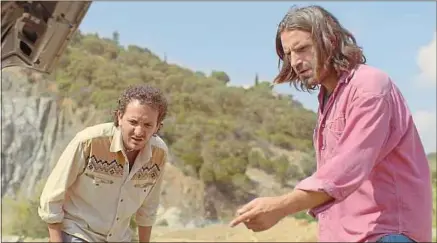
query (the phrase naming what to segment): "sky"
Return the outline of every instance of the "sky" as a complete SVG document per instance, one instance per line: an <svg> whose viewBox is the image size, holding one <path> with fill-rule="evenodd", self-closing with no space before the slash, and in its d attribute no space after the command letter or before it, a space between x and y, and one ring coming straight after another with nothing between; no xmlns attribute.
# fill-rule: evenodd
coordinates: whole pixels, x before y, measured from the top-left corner
<svg viewBox="0 0 437 243"><path fill-rule="evenodd" d="M278 61L275 51L275 41L276 27L289 8L294 4L302 6L313 4L321 5L336 16L342 24L354 34L359 45L363 48L368 64L379 68L390 75L403 94L412 113L427 152L436 151L436 1L406 2L282 2L243 1L239 2L223 1L208 2L196 1L165 1L161 2L143 1L94 1L80 26L81 31L88 33L97 33L101 36L110 37L114 31L120 32L120 44L125 45L134 44L149 49L162 58L166 55L168 61L197 71L202 71L208 74L213 70L225 71L230 77L232 85L252 85L257 72L260 80L271 81L278 72ZM316 93L310 94L298 91L286 84L275 86L277 92L291 94L307 108L317 111Z"/></svg>

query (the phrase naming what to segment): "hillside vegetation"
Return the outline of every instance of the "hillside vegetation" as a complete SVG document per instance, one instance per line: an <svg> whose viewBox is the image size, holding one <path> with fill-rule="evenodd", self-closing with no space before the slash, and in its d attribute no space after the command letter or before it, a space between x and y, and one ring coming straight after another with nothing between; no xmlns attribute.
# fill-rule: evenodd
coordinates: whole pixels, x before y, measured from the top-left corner
<svg viewBox="0 0 437 243"><path fill-rule="evenodd" d="M301 177L313 170L315 162L312 155L303 163L307 166L296 173L296 169L286 156L265 156L270 145L284 149L308 152L312 150L312 134L316 118L314 112L302 108L301 104L293 100L290 96L274 95L268 82L264 82L254 79L254 86L249 89L228 86L230 79L224 71L214 71L208 75L170 64L163 60L146 48L131 45L125 48L118 44L119 35L115 32L112 39L102 38L95 34L82 35L79 31L73 39L52 77L56 81L57 93L62 97L70 99L80 107L92 106L99 110L108 110L106 120L109 120L117 98L121 91L130 85L147 83L160 88L167 94L170 104L170 110L161 135L168 144L173 155L177 158L176 165L188 174L199 178L208 184L213 184L223 190L237 193L234 198L244 198L244 191L250 191L250 184L244 173L248 166L254 166L277 175L278 181L285 183L291 175ZM254 151L255 147L262 149Z"/></svg>
<svg viewBox="0 0 437 243"><path fill-rule="evenodd" d="M71 41L54 72L48 77L25 69L29 83L43 87L41 95L49 95L58 99L61 106L69 111L80 110L92 110L93 120L104 122L112 121L112 111L115 107L119 94L130 85L147 83L163 90L169 99L169 112L160 135L169 146L172 163L188 176L199 179L204 185L203 189L192 190L204 190L205 220L225 220L233 215L237 206L260 194L259 189L265 182L255 181L248 176L247 170L251 168L272 175L274 182L284 187L289 187L315 170L315 163L312 145L312 134L316 119L314 112L304 109L301 104L288 95L280 95L272 92L271 82L261 81L255 75L252 88L235 87L229 86L230 78L225 72L216 70L208 74L183 68L163 60L146 48L132 45L125 47L118 44L119 35L115 32L112 39L102 38L95 34L83 34L78 31ZM11 234L40 237L46 226L39 221L36 210L38 194L34 199L26 200L15 199L7 201L9 210L14 216L9 217L11 229L5 230ZM86 115L74 119L90 120ZM25 228L20 225L24 220L28 222Z"/></svg>
<svg viewBox="0 0 437 243"><path fill-rule="evenodd" d="M251 88L229 86L230 78L224 71L214 71L209 74L191 70L168 63L146 48L132 45L125 47L118 44L119 33L114 32L113 38L102 38L95 34L83 34L78 31L71 41L54 72L48 77L43 77L27 70L29 82L39 84L44 83L49 94L58 97L63 107L69 110L82 109L91 109L94 116L103 116L98 120L105 122L112 120L112 111L115 107L119 94L130 85L147 83L163 90L168 97L170 110L160 134L168 145L172 156L172 162L187 175L197 178L204 182L207 191L219 192L235 205L244 203L256 195L255 184L246 174L247 167L257 168L274 175L274 179L283 186L289 186L313 172L315 168L315 162L312 150L312 134L316 119L315 113L305 109L289 95L280 95L273 92L270 82L262 81L255 77ZM219 218L225 214L227 210L218 210L218 215L211 218ZM299 154L298 158L290 157L290 151ZM78 119L89 120L87 116ZM280 154L276 151L287 151Z"/></svg>

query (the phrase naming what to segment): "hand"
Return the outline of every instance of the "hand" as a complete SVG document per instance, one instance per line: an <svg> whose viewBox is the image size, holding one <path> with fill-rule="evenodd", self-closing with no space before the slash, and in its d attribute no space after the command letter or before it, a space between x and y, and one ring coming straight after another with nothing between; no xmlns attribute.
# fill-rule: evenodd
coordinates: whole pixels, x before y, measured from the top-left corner
<svg viewBox="0 0 437 243"><path fill-rule="evenodd" d="M243 222L246 226L248 228L255 232L263 231L269 229L286 216L285 209L284 211L286 205L282 204L282 199L279 197L261 197L254 200L245 205L237 211L238 216L230 223L230 226L233 227Z"/></svg>

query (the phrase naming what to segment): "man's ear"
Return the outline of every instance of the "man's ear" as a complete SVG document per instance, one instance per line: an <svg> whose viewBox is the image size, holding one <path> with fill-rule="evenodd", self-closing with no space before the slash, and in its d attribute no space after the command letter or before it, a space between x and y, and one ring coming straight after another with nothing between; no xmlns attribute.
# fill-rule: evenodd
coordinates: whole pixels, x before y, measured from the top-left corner
<svg viewBox="0 0 437 243"><path fill-rule="evenodd" d="M156 131L154 135L155 137L157 135L163 126L163 122L160 122L157 127Z"/></svg>
<svg viewBox="0 0 437 243"><path fill-rule="evenodd" d="M123 115L118 109L117 114L118 123L121 124L121 120L122 120Z"/></svg>
<svg viewBox="0 0 437 243"><path fill-rule="evenodd" d="M161 123L158 125L157 133L161 130L163 126L163 122L159 122Z"/></svg>
<svg viewBox="0 0 437 243"><path fill-rule="evenodd" d="M163 122L160 122L158 125L156 130L154 134L152 135L155 137L156 137L163 126Z"/></svg>

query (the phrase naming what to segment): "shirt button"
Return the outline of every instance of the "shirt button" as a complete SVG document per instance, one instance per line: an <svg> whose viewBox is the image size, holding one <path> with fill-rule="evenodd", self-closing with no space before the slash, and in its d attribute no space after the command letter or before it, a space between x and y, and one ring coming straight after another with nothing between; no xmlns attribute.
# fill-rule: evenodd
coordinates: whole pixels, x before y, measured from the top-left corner
<svg viewBox="0 0 437 243"><path fill-rule="evenodd" d="M325 124L322 124L321 127L324 128L325 128Z"/></svg>
<svg viewBox="0 0 437 243"><path fill-rule="evenodd" d="M119 217L117 217L116 220L119 220Z"/></svg>
<svg viewBox="0 0 437 243"><path fill-rule="evenodd" d="M110 236L112 236L111 232L109 235Z"/></svg>
<svg viewBox="0 0 437 243"><path fill-rule="evenodd" d="M121 199L120 202L123 202L123 199Z"/></svg>
<svg viewBox="0 0 437 243"><path fill-rule="evenodd" d="M324 150L325 149L325 145L322 145L321 149Z"/></svg>

